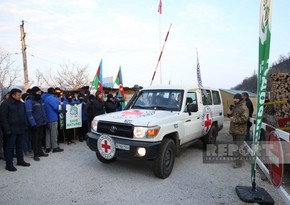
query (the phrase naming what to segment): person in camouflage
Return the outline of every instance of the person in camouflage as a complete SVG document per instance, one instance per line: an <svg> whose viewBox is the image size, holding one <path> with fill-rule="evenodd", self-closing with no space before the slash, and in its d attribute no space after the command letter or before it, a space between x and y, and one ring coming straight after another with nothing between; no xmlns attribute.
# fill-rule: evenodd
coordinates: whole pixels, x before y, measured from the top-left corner
<svg viewBox="0 0 290 205"><path fill-rule="evenodd" d="M245 139L246 134L247 130L247 124L249 116L249 111L244 100L243 99L241 94L235 94L233 98L234 104L227 112L227 115L230 119L230 127L229 132L233 137L233 141L240 149ZM239 150L235 152L233 168L237 168L242 166L242 160L241 158L242 156Z"/></svg>

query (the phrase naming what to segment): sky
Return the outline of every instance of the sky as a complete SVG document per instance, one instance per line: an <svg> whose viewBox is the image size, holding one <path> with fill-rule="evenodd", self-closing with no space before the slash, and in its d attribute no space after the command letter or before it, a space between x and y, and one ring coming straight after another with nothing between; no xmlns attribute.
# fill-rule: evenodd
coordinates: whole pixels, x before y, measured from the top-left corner
<svg viewBox="0 0 290 205"><path fill-rule="evenodd" d="M199 59L201 75L203 85L225 89L229 89L241 83L245 78L250 77L258 71L258 56L260 0L162 0L162 15L158 13L159 0L27 0L23 1L15 0L0 0L0 49L13 54L11 58L15 61L14 66L23 71L19 25L23 19L26 36L29 80L35 79L36 69L44 73L51 72L55 73L61 64L69 62L74 63L82 67L87 65L90 79L92 81L102 58L103 60L103 77L116 77L120 65L121 66L124 86L131 87L137 84L143 86L149 86L169 27L172 24L154 80L152 85L188 85L197 84L196 68L197 64L197 50ZM281 55L288 56L290 52L290 0L285 0L273 1L272 20L272 32L269 65L277 61ZM18 74L23 76L22 71Z"/></svg>

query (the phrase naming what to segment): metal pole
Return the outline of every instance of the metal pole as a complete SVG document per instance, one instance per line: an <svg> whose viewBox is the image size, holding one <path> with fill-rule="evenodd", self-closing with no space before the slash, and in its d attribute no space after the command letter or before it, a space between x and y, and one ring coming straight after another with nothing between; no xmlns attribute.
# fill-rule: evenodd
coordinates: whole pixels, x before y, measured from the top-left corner
<svg viewBox="0 0 290 205"><path fill-rule="evenodd" d="M169 34L172 24L173 23L171 23L165 39L164 43L159 56L157 64L154 71L150 85L152 85L156 72L157 69L162 56L163 51L168 38Z"/></svg>

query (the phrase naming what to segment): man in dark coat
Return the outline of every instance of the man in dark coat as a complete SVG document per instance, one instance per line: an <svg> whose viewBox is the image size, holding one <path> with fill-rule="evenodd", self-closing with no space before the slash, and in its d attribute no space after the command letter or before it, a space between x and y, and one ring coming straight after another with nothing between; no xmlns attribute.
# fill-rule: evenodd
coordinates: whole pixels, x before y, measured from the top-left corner
<svg viewBox="0 0 290 205"><path fill-rule="evenodd" d="M244 100L243 99L241 94L235 94L233 98L234 103L235 105L227 111L227 115L230 119L230 128L229 132L233 137L233 141L237 146L239 150L241 148L245 139L245 135L247 130L247 123L249 116L249 111ZM242 166L242 155L240 151L238 150L238 151L235 152L233 168L238 168Z"/></svg>
<svg viewBox="0 0 290 205"><path fill-rule="evenodd" d="M250 123L250 117L251 119L254 110L253 105L251 101L247 92L243 92L242 94L243 100L244 100L249 111L249 119L247 123L247 131L245 141L249 141L251 140L250 129L252 125L251 121Z"/></svg>
<svg viewBox="0 0 290 205"><path fill-rule="evenodd" d="M31 165L24 161L23 150L23 142L26 125L25 108L24 104L20 101L22 92L20 89L15 88L10 91L10 97L1 104L0 111L0 115L1 125L4 133L5 141L5 150L6 170L11 171L18 171L13 165L13 159L14 149L16 148L17 165L26 167Z"/></svg>
<svg viewBox="0 0 290 205"><path fill-rule="evenodd" d="M26 115L29 122L32 135L32 144L34 155L34 160L36 161L40 161L39 157L46 157L49 155L45 153L44 154L42 147L42 141L44 137L44 135L45 127L47 123L46 112L45 114L44 104L41 99L41 91L39 87L36 86L31 89L32 93L31 97L27 100L25 104L26 108Z"/></svg>
<svg viewBox="0 0 290 205"><path fill-rule="evenodd" d="M92 98L90 104L89 103L86 112L88 119L88 123L91 123L95 116L102 115L100 114L105 114L105 105L103 101L103 93L101 91L97 91L95 97L96 95L96 98ZM90 124L89 125L90 127Z"/></svg>
<svg viewBox="0 0 290 205"><path fill-rule="evenodd" d="M113 95L112 94L108 94L107 97L107 99L105 103L105 107L106 113L116 112L117 108L117 104L115 103L113 99Z"/></svg>

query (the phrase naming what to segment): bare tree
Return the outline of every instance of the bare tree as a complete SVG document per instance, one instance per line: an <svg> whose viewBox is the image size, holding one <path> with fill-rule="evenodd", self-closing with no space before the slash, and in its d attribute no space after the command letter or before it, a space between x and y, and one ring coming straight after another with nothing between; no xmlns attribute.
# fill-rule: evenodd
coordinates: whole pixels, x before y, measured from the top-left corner
<svg viewBox="0 0 290 205"><path fill-rule="evenodd" d="M55 82L54 75L53 77L51 73L51 69L46 73L44 73L40 71L37 69L35 74L36 76L36 84L41 87L57 87L61 86L56 84L58 83Z"/></svg>
<svg viewBox="0 0 290 205"><path fill-rule="evenodd" d="M37 84L43 88L45 84L46 85L50 87L59 87L64 90L75 90L86 85L88 85L89 82L88 77L88 73L87 71L88 65L82 67L77 64L68 62L61 65L60 64L60 69L58 70L56 75L52 75L51 72L44 74L38 70L37 70L36 74Z"/></svg>
<svg viewBox="0 0 290 205"><path fill-rule="evenodd" d="M12 66L15 61L12 61L11 58L11 54L4 52L1 48L0 53L0 89L2 89L5 87L9 87L15 84L16 81L18 77L17 74L18 70L14 68L12 68Z"/></svg>

